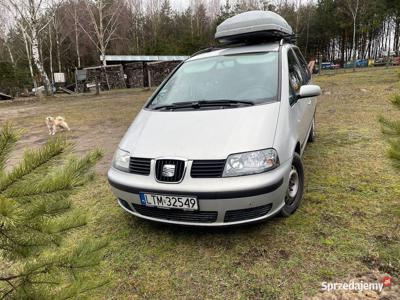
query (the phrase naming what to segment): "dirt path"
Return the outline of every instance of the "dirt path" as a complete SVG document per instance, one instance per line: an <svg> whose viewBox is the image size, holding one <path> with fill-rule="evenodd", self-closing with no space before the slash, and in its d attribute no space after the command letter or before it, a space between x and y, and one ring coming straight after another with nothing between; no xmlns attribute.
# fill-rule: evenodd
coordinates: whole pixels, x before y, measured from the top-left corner
<svg viewBox="0 0 400 300"><path fill-rule="evenodd" d="M35 148L46 143L49 137L45 121L46 116L64 116L72 131L65 134L75 143L75 150L79 155L98 147L104 151L104 157L97 167L97 171L104 174L109 166L114 152L120 140L138 112L151 93L150 91L128 90L105 93L99 96L59 96L49 100L18 101L6 103L0 103L0 124L10 121L18 127L24 130L23 138L18 142L17 148L10 160L10 165L15 165L21 157L25 147Z"/></svg>

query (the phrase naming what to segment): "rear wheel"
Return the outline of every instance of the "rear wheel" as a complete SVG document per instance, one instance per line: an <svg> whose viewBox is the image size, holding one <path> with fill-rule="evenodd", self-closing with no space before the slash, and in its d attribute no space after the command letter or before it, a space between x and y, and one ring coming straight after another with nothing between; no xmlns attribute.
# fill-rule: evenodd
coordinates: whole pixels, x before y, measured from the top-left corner
<svg viewBox="0 0 400 300"><path fill-rule="evenodd" d="M293 157L291 168L289 175L289 182L287 190L285 197L285 205L280 212L282 216L287 217L294 213L300 205L303 196L304 186L304 173L301 158L296 152Z"/></svg>

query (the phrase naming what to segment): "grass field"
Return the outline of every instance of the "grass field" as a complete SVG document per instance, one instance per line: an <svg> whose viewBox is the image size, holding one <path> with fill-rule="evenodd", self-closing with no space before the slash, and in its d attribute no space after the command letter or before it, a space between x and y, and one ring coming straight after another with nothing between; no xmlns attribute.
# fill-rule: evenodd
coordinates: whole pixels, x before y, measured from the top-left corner
<svg viewBox="0 0 400 300"><path fill-rule="evenodd" d="M55 99L32 102L0 103L0 123L9 120L28 130L18 147L17 155L25 147L35 147L45 142L48 137L43 119L48 115L64 115L72 128L70 136L76 143L76 152L81 153L95 147L104 149L105 157L98 168L98 178L85 190L74 196L75 205L88 213L91 218L90 224L69 238L69 244L82 236L107 237L111 241L103 264L104 273L93 275L109 278L110 283L97 291L93 298L144 299L298 299L316 294L324 281L339 281L372 270L388 273L398 279L400 275L400 175L386 155L387 144L381 132L377 117L381 115L400 118L400 112L395 110L388 101L390 96L400 91L397 68L383 69L377 70L315 77L315 82L321 85L324 93L319 99L317 114L317 141L307 147L303 158L306 172L306 190L301 208L290 218L274 218L262 224L228 229L208 229L186 228L154 224L132 217L120 209L110 191L105 175L114 150L123 134L149 95L149 91L127 90L103 94L99 96L59 97Z"/></svg>

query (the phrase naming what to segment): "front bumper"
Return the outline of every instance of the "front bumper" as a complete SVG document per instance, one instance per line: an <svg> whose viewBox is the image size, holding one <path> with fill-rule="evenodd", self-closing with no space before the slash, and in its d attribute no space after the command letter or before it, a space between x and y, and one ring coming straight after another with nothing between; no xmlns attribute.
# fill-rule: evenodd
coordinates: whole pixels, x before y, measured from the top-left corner
<svg viewBox="0 0 400 300"><path fill-rule="evenodd" d="M187 172L181 183L177 184L156 182L153 171L147 176L125 173L111 167L108 173L108 178L113 192L117 197L122 208L133 215L146 219L159 222L195 226L219 226L234 225L263 220L279 212L283 206L287 188L291 162L287 161L275 169L265 173L245 176L224 178L191 178ZM197 196L199 205L199 211L195 212L142 207L140 201L139 192L148 192L167 195L180 195Z"/></svg>

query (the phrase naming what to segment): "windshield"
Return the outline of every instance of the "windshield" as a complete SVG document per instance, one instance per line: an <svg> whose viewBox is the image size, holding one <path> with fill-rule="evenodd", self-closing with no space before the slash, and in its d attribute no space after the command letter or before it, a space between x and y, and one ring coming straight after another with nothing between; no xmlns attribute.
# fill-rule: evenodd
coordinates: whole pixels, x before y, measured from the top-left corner
<svg viewBox="0 0 400 300"><path fill-rule="evenodd" d="M224 100L250 102L255 104L276 101L278 86L278 52L265 52L261 53L254 53L235 55L220 56L190 61L183 64L156 95L148 106L150 108L156 108L169 105L175 105L181 103L196 102L201 101L201 103Z"/></svg>

